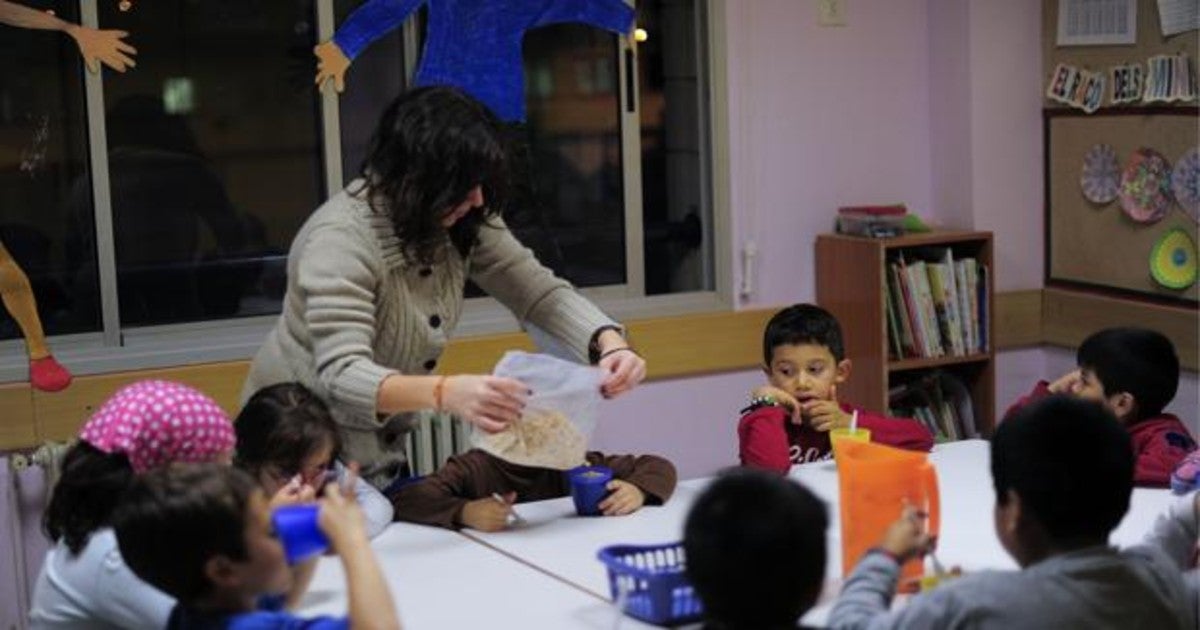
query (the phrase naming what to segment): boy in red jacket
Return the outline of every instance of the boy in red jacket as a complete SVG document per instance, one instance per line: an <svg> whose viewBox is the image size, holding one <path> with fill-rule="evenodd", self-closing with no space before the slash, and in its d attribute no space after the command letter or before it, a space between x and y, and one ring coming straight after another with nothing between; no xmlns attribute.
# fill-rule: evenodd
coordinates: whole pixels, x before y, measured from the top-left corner
<svg viewBox="0 0 1200 630"><path fill-rule="evenodd" d="M1179 419L1162 411L1176 394L1179 376L1179 362L1172 342L1159 332L1135 327L1121 327L1102 330L1085 339L1077 352L1077 368L1051 383L1040 381L1031 393L1017 401L1005 414L1006 419L1028 403L1054 393L1067 393L1086 399L1099 401L1111 410L1132 438L1136 459L1134 483L1142 486L1167 487L1173 469L1196 445L1196 441Z"/></svg>
<svg viewBox="0 0 1200 630"><path fill-rule="evenodd" d="M858 426L870 430L872 441L907 449L929 451L933 442L930 432L916 420L891 418L837 400L836 388L850 376L851 362L845 358L841 327L829 311L810 304L799 304L784 309L772 317L765 330L763 344L764 368L769 384L753 390L751 405L744 410L738 428L740 458L742 465L786 473L791 465L831 458L830 429L849 427L853 412L858 414Z"/></svg>

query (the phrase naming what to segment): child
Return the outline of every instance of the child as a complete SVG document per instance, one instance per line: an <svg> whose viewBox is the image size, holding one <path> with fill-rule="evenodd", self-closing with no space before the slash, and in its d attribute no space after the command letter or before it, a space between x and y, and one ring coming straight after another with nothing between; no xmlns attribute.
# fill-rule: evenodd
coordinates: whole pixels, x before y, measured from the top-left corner
<svg viewBox="0 0 1200 630"><path fill-rule="evenodd" d="M237 628L399 628L394 605L363 528L363 514L355 503L343 497L334 483L326 486L317 523L344 564L348 589L349 619L322 618L303 620L273 607L291 587L292 575L285 560L284 548L273 529L267 496L251 477L237 468L211 465L186 465L160 470L136 480L112 518L117 538L126 561L138 576L179 600L166 626L169 630Z"/></svg>
<svg viewBox="0 0 1200 630"><path fill-rule="evenodd" d="M65 454L62 471L44 515L43 528L55 545L47 554L35 585L30 615L31 629L92 627L163 628L174 602L168 595L138 579L123 563L109 520L119 498L136 477L156 467L175 462L229 462L234 445L234 431L225 412L207 396L185 385L163 381L142 381L124 387L107 400L83 427L79 440Z"/></svg>
<svg viewBox="0 0 1200 630"><path fill-rule="evenodd" d="M1142 545L1119 551L1108 546L1108 537L1125 515L1131 499L1134 458L1129 436L1106 409L1094 402L1057 395L1027 406L999 425L991 443L991 466L996 496L994 523L1000 542L1022 569L1018 571L985 571L948 581L929 593L912 598L902 609L888 613L902 562L922 553L930 543L912 509L890 528L879 547L867 553L856 566L830 616L829 628L1153 628L1163 630L1193 628L1192 605L1177 566L1158 548Z"/></svg>
<svg viewBox="0 0 1200 630"><path fill-rule="evenodd" d="M311 500L327 481L342 481L349 470L338 461L340 446L337 427L325 403L300 383L282 383L261 389L249 399L234 423L237 436L237 449L233 463L255 477L269 497L288 497L297 502ZM374 538L393 520L392 504L377 490L363 479L357 477L353 487L356 500L363 510L368 536Z"/></svg>
<svg viewBox="0 0 1200 630"><path fill-rule="evenodd" d="M891 418L839 401L835 389L850 376L851 362L845 356L840 324L828 311L812 304L800 304L783 309L772 317L766 328L763 341L764 365L769 384L753 390L751 405L744 410L738 428L741 464L786 474L791 465L825 459L831 456L830 429L849 427L853 413L858 412L857 426L871 430L871 441L914 450L930 450L933 442L931 433L916 420Z"/></svg>
<svg viewBox="0 0 1200 630"><path fill-rule="evenodd" d="M796 621L816 602L821 592L825 574L827 514L825 505L802 485L766 472L750 469L732 469L719 476L697 499L691 508L685 524L683 545L687 560L686 573L703 604L707 628L795 628Z"/></svg>
<svg viewBox="0 0 1200 630"><path fill-rule="evenodd" d="M1196 445L1194 438L1175 415L1163 413L1163 408L1175 397L1179 376L1179 362L1171 342L1162 333L1142 328L1125 327L1102 330L1085 339L1077 352L1077 368L1052 383L1039 382L1033 391L1010 408L1006 418L1032 401L1053 393L1066 393L1103 403L1115 415L1131 436L1136 457L1134 483L1141 486L1168 487L1172 471Z"/></svg>
<svg viewBox="0 0 1200 630"><path fill-rule="evenodd" d="M401 487L392 497L397 520L457 529L464 527L486 532L500 531L508 526L514 503L543 500L570 495L570 487L565 471L512 464L480 449L473 449L465 453L451 457L438 471L420 480ZM631 514L645 504L661 505L670 498L676 483L676 470L670 462L657 456L605 455L598 452L587 452L587 464L607 466L613 470L614 478L607 486L609 493L598 506L605 516Z"/></svg>

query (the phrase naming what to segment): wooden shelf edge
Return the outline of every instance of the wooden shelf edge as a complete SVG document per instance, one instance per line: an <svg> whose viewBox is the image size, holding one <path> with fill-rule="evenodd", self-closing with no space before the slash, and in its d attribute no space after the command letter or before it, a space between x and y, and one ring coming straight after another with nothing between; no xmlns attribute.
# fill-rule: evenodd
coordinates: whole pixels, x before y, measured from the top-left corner
<svg viewBox="0 0 1200 630"><path fill-rule="evenodd" d="M993 360L995 354L990 353L986 354L975 354L963 356L955 356L931 358L914 358L899 360L892 360L888 362L887 367L889 373L899 372L948 366L952 366L976 363L983 363Z"/></svg>

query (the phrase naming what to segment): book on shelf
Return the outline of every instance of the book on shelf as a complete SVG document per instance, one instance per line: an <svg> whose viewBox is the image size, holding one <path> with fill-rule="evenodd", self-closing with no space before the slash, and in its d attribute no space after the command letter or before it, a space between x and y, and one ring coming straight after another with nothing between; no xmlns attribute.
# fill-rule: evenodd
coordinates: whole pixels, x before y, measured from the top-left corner
<svg viewBox="0 0 1200 630"><path fill-rule="evenodd" d="M955 258L951 248L933 248L922 251L912 250L900 252L887 265L885 299L888 315L889 348L900 358L934 358L946 356L959 357L986 352L987 270L973 257Z"/></svg>
<svg viewBox="0 0 1200 630"><path fill-rule="evenodd" d="M896 417L909 417L921 423L930 431L936 442L980 437L974 415L972 397L964 382L957 375L941 370L936 370L916 379L889 388L889 415Z"/></svg>

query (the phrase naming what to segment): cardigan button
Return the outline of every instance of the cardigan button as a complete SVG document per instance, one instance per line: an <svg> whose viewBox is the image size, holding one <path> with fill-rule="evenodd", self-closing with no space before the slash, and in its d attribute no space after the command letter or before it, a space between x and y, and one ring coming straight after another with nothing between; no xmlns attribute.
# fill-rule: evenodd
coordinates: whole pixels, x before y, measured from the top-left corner
<svg viewBox="0 0 1200 630"><path fill-rule="evenodd" d="M423 365L426 370L431 371L436 367L437 363L436 359L431 359L426 361Z"/></svg>
<svg viewBox="0 0 1200 630"><path fill-rule="evenodd" d="M437 328L441 326L442 321L439 315L435 314L429 318L429 323L432 328Z"/></svg>
<svg viewBox="0 0 1200 630"><path fill-rule="evenodd" d="M423 267L418 272L421 277L429 277L432 273L432 269L429 267Z"/></svg>

